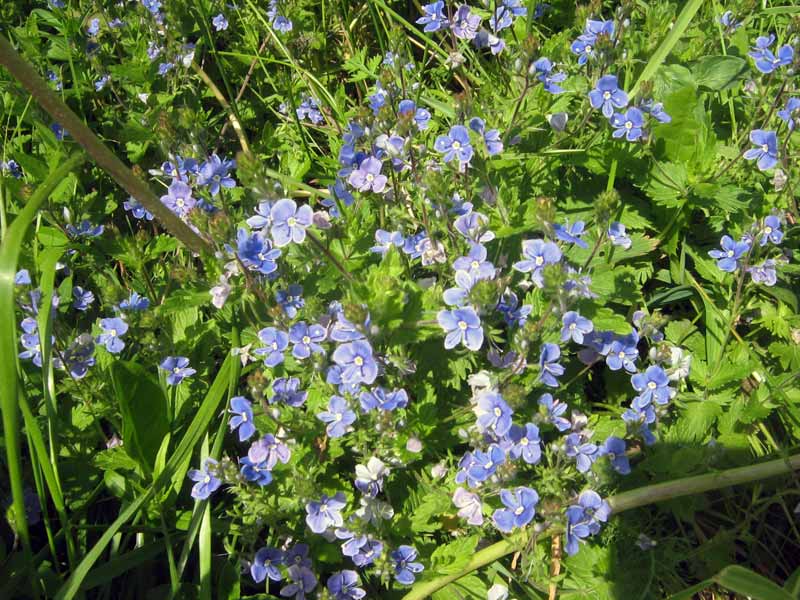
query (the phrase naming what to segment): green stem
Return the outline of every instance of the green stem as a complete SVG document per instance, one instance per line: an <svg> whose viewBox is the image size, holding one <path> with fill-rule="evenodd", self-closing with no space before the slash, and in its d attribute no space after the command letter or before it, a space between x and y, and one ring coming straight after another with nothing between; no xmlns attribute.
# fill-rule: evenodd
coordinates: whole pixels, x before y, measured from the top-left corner
<svg viewBox="0 0 800 600"><path fill-rule="evenodd" d="M81 145L100 167L106 171L119 185L135 198L148 210L156 216L164 227L189 248L200 253L208 248L208 243L198 235L184 222L159 200L145 182L136 177L130 169L124 165L82 121L49 87L30 64L19 54L5 37L0 35L0 62L28 91L51 117L66 129L76 142Z"/></svg>
<svg viewBox="0 0 800 600"><path fill-rule="evenodd" d="M790 473L800 468L800 453L787 458L782 458L759 464L675 480L643 487L616 495L607 499L613 514L685 496L692 495ZM523 530L500 541L476 553L469 562L460 572L419 583L402 600L421 600L472 572L508 555L524 548L532 534L527 530ZM537 536L541 538L561 533L561 527L551 526Z"/></svg>

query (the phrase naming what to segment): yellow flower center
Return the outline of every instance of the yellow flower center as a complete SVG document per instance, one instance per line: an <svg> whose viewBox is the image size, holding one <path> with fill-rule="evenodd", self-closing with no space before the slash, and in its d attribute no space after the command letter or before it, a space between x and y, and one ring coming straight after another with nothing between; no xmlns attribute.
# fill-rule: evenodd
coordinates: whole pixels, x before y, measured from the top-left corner
<svg viewBox="0 0 800 600"><path fill-rule="evenodd" d="M364 362L363 358L359 356L357 356L356 358L355 356L354 363L358 366L362 366Z"/></svg>
<svg viewBox="0 0 800 600"><path fill-rule="evenodd" d="M466 322L462 320L457 323L458 327L463 331L465 331L468 327L467 323Z"/></svg>
<svg viewBox="0 0 800 600"><path fill-rule="evenodd" d="M496 407L493 412L496 417L500 417L502 414L502 412L500 408L498 407Z"/></svg>

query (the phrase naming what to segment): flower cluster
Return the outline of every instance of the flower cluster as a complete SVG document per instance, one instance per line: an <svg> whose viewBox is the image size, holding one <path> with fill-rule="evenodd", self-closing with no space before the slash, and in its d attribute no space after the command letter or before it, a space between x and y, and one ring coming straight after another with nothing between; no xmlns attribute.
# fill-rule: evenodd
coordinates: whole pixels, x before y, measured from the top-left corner
<svg viewBox="0 0 800 600"><path fill-rule="evenodd" d="M778 215L772 214L763 219L755 222L738 242L728 235L723 235L720 242L721 250L711 250L707 253L716 260L716 264L719 269L727 273L734 273L738 271L749 273L753 282L767 286L774 286L777 282L777 268L784 260L782 254L767 259L763 255L773 246L779 246L783 240L784 235L781 227L782 223Z"/></svg>

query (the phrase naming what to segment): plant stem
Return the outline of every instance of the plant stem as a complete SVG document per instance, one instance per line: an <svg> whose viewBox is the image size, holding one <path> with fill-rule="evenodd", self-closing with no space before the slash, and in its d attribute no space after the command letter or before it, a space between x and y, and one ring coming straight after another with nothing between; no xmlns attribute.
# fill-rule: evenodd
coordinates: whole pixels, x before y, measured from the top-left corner
<svg viewBox="0 0 800 600"><path fill-rule="evenodd" d="M790 473L800 468L800 454L778 459L763 463L656 484L621 493L607 499L613 514L689 495L697 494ZM469 562L460 572L420 583L404 596L403 600L421 600L472 572L523 548L532 534L526 529L510 536L476 553ZM541 538L559 534L563 528L552 526L537 536Z"/></svg>
<svg viewBox="0 0 800 600"><path fill-rule="evenodd" d="M162 203L149 188L147 184L137 177L121 161L48 86L31 65L19 54L5 37L0 34L0 62L28 91L45 111L57 122L81 145L100 167L108 173L119 185L135 198L149 211L154 214L165 228L188 247L196 252L201 252L208 248L208 243Z"/></svg>

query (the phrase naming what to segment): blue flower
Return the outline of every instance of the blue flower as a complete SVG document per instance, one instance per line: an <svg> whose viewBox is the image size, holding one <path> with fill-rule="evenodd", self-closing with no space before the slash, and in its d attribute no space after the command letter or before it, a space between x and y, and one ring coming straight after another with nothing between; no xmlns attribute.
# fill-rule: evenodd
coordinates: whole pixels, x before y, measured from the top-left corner
<svg viewBox="0 0 800 600"><path fill-rule="evenodd" d="M600 78L595 89L589 92L589 97L591 106L596 109L601 107L603 116L610 119L614 113L614 108L624 108L628 103L628 97L626 93L618 87L618 81L616 75L606 75Z"/></svg>
<svg viewBox="0 0 800 600"><path fill-rule="evenodd" d="M105 88L110 80L110 75L104 75L94 82L95 90L98 92Z"/></svg>
<svg viewBox="0 0 800 600"><path fill-rule="evenodd" d="M562 316L561 342L565 342L570 339L579 344L583 344L584 339L584 335L591 333L594 329L593 322L574 311L569 311Z"/></svg>
<svg viewBox="0 0 800 600"><path fill-rule="evenodd" d="M161 7L161 2L158 0L140 0L145 8L154 15L158 13Z"/></svg>
<svg viewBox="0 0 800 600"><path fill-rule="evenodd" d="M94 18L90 20L90 23L87 29L87 33L91 36L95 36L99 32L100 26L100 22L99 18Z"/></svg>
<svg viewBox="0 0 800 600"><path fill-rule="evenodd" d="M504 147L498 130L496 129L486 130L484 121L478 117L474 117L469 122L469 128L481 135L487 148L487 154L490 156L494 156L501 153Z"/></svg>
<svg viewBox="0 0 800 600"><path fill-rule="evenodd" d="M501 296L495 309L502 313L506 322L510 325L521 327L525 324L532 310L532 305L525 305L519 306L519 300L514 292L507 288Z"/></svg>
<svg viewBox="0 0 800 600"><path fill-rule="evenodd" d="M500 499L507 509L496 509L493 514L493 520L497 528L502 532L509 533L514 529L523 527L531 522L535 515L535 509L539 499L538 493L534 490L523 485L513 490L504 489L500 490Z"/></svg>
<svg viewBox="0 0 800 600"><path fill-rule="evenodd" d="M294 200L284 198L275 203L270 210L272 222L270 229L270 233L276 246L283 247L291 242L302 243L306 236L306 228L312 224L313 210L307 205L297 206Z"/></svg>
<svg viewBox="0 0 800 600"><path fill-rule="evenodd" d="M31 317L27 317L19 324L24 332L21 336L21 343L25 350L19 354L19 358L32 360L33 364L38 367L42 367L42 359L40 341L38 333L38 325L36 319Z"/></svg>
<svg viewBox="0 0 800 600"><path fill-rule="evenodd" d="M768 259L759 265L752 265L746 270L750 273L754 283L762 283L767 286L771 286L775 285L777 281L776 262L772 259Z"/></svg>
<svg viewBox="0 0 800 600"><path fill-rule="evenodd" d="M788 44L780 47L777 52L777 56L770 51L769 48L775 40L775 36L771 33L769 37L761 36L757 38L755 47L747 54L754 59L756 69L765 74L771 73L780 67L788 65L792 63L794 55L793 47Z"/></svg>
<svg viewBox="0 0 800 600"><path fill-rule="evenodd" d="M143 218L148 221L152 221L154 217L152 213L151 213L140 204L139 201L131 196L127 201L124 201L123 206L125 210L131 212L132 216L137 219L141 219Z"/></svg>
<svg viewBox="0 0 800 600"><path fill-rule="evenodd" d="M158 67L158 75L162 76L166 75L170 71L175 68L175 64L171 62L161 62Z"/></svg>
<svg viewBox="0 0 800 600"><path fill-rule="evenodd" d="M502 0L501 4L495 3L489 22L490 27L496 32L511 26L515 17L527 15L527 8L521 5L521 0Z"/></svg>
<svg viewBox="0 0 800 600"><path fill-rule="evenodd" d="M253 579L256 583L261 583L267 578L273 581L281 581L283 577L278 567L284 563L284 556L283 552L277 549L269 547L262 547L255 555L250 568L250 572Z"/></svg>
<svg viewBox="0 0 800 600"><path fill-rule="evenodd" d="M669 379L666 373L660 366L654 365L648 367L644 373L638 373L632 376L631 381L633 387L640 395L634 400L634 404L637 409L641 409L654 402L663 405L668 403L671 398L673 390L669 386Z"/></svg>
<svg viewBox="0 0 800 600"><path fill-rule="evenodd" d="M324 118L319 108L318 102L314 99L310 97L306 97L301 103L296 110L297 117L300 121L307 117L314 124L320 124L324 119Z"/></svg>
<svg viewBox="0 0 800 600"><path fill-rule="evenodd" d="M272 223L271 210L273 203L269 201L261 201L255 210L255 215L248 218L246 222L251 229L255 231L263 231L270 227Z"/></svg>
<svg viewBox="0 0 800 600"><path fill-rule="evenodd" d="M344 570L333 573L327 580L327 588L332 597L332 600L360 600L366 596L366 591L359 587L358 575L355 571L349 570Z"/></svg>
<svg viewBox="0 0 800 600"><path fill-rule="evenodd" d="M616 222L612 222L609 226L607 233L607 237L611 241L612 245L619 246L624 249L628 249L632 246L632 241L626 233L626 227L622 223Z"/></svg>
<svg viewBox="0 0 800 600"><path fill-rule="evenodd" d="M86 311L91 305L94 302L95 298L94 294L90 290L85 290L79 286L75 286L73 289L73 294L74 300L72 306L77 310L82 311Z"/></svg>
<svg viewBox="0 0 800 600"><path fill-rule="evenodd" d="M615 112L611 118L611 125L615 129L611 137L618 138L625 136L630 143L641 139L643 134L644 118L642 111L637 108L633 107L626 111L625 115Z"/></svg>
<svg viewBox="0 0 800 600"><path fill-rule="evenodd" d="M170 185L167 193L160 198L161 202L167 206L173 213L182 218L184 217L194 208L196 201L192 196L192 189L185 183L175 178Z"/></svg>
<svg viewBox="0 0 800 600"><path fill-rule="evenodd" d="M750 132L750 141L757 147L747 150L743 155L746 160L757 160L757 165L760 171L764 171L774 167L778 161L778 140L775 132L757 129Z"/></svg>
<svg viewBox="0 0 800 600"><path fill-rule="evenodd" d="M647 113L661 123L670 123L672 119L670 115L663 109L663 103L657 103L652 100L647 101L642 103L640 107L642 111Z"/></svg>
<svg viewBox="0 0 800 600"><path fill-rule="evenodd" d="M443 159L445 163L458 159L460 167L469 163L473 155L473 150L467 128L461 125L455 125L450 130L448 134L438 136L434 144L434 148L439 152L444 154Z"/></svg>
<svg viewBox="0 0 800 600"><path fill-rule="evenodd" d="M63 365L74 379L81 379L87 374L90 367L94 366L96 362L94 356L95 345L91 335L87 333L78 336L74 342L63 352Z"/></svg>
<svg viewBox="0 0 800 600"><path fill-rule="evenodd" d="M324 354L326 350L318 343L324 341L326 334L325 329L317 324L308 325L302 321L293 325L289 330L289 340L294 345L292 353L295 358L302 359L308 358L312 352L319 354Z"/></svg>
<svg viewBox="0 0 800 600"><path fill-rule="evenodd" d="M339 396L335 395L330 398L328 405L328 410L317 413L316 417L327 424L326 431L328 436L332 438L336 438L344 436L347 432L348 427L356 421L356 415L349 407L346 400Z"/></svg>
<svg viewBox="0 0 800 600"><path fill-rule="evenodd" d="M282 33L287 33L293 29L293 22L285 16L278 13L278 4L277 0L270 0L268 5L267 16L273 28Z"/></svg>
<svg viewBox="0 0 800 600"><path fill-rule="evenodd" d="M583 441L581 434L577 433L571 433L565 439L565 452L566 456L575 459L578 471L585 474L591 467L592 463L596 460L598 450L597 445Z"/></svg>
<svg viewBox="0 0 800 600"><path fill-rule="evenodd" d="M269 403L282 402L293 407L299 407L303 405L307 398L308 392L299 389L300 383L299 379L294 377L288 378L283 377L273 380L272 387L273 394L269 399Z"/></svg>
<svg viewBox="0 0 800 600"><path fill-rule="evenodd" d="M390 555L391 560L392 558L396 581L404 585L411 585L415 580L415 575L423 571L424 567L421 563L417 562L418 554L415 548L407 545L401 545L394 551Z"/></svg>
<svg viewBox="0 0 800 600"><path fill-rule="evenodd" d="M477 404L477 425L480 431L484 432L491 430L499 437L506 435L511 427L513 411L503 399L500 394L491 392L485 392L479 398Z"/></svg>
<svg viewBox="0 0 800 600"><path fill-rule="evenodd" d="M639 359L638 347L638 336L634 334L612 341L606 358L606 364L613 372L623 368L630 373L635 373L636 369L635 362Z"/></svg>
<svg viewBox="0 0 800 600"><path fill-rule="evenodd" d="M31 280L29 272L27 269L20 269L15 275L14 281L15 285L31 285Z"/></svg>
<svg viewBox="0 0 800 600"><path fill-rule="evenodd" d="M224 15L221 13L212 18L212 23L216 31L222 31L227 29L229 24L227 20Z"/></svg>
<svg viewBox="0 0 800 600"><path fill-rule="evenodd" d="M750 244L743 240L738 242L734 241L730 236L724 235L721 239L720 245L723 250L712 250L708 252L709 256L717 260L717 266L720 270L731 273L736 271L738 267L738 260L748 253L750 248Z"/></svg>
<svg viewBox="0 0 800 600"><path fill-rule="evenodd" d="M452 31L455 36L460 39L472 40L476 37L481 21L481 17L473 13L468 5L462 4L458 8L454 14L450 26Z"/></svg>
<svg viewBox="0 0 800 600"><path fill-rule="evenodd" d="M468 272L471 277L476 280L494 278L495 273L495 269L494 265L486 260L487 252L486 248L482 245L478 244L474 244L467 256L460 257L454 261L453 267L456 271L460 270Z"/></svg>
<svg viewBox="0 0 800 600"><path fill-rule="evenodd" d="M535 70L537 79L543 83L544 90L552 94L559 94L565 91L557 84L564 81L567 77L565 73L561 72L553 73L554 65L550 59L546 57L542 57L533 63L533 67Z"/></svg>
<svg viewBox="0 0 800 600"><path fill-rule="evenodd" d="M15 160L11 159L10 161L4 162L0 161L0 173L7 171L13 177L17 179L21 178L22 174L21 169L19 165Z"/></svg>
<svg viewBox="0 0 800 600"><path fill-rule="evenodd" d="M245 398L241 396L232 397L230 402L231 406L229 412L234 415L230 418L229 426L231 431L238 428L239 440L242 442L250 438L256 431L253 419L253 412L251 403Z"/></svg>
<svg viewBox="0 0 800 600"><path fill-rule="evenodd" d="M551 394L545 393L538 399L538 404L546 410L546 415L547 421L554 425L558 430L562 432L571 428L571 422L562 416L568 408L567 404L554 399Z"/></svg>
<svg viewBox="0 0 800 600"><path fill-rule="evenodd" d="M267 275L276 271L278 267L276 262L283 252L280 249L272 247L270 240L258 234L249 234L245 229L240 228L237 233L237 253L242 263L246 268Z"/></svg>
<svg viewBox="0 0 800 600"><path fill-rule="evenodd" d="M736 19L732 12L733 11L725 11L719 18L719 22L724 26L726 33L732 33L741 27L742 23Z"/></svg>
<svg viewBox="0 0 800 600"><path fill-rule="evenodd" d="M288 567L292 565L310 568L312 564L311 560L308 558L309 548L307 544L301 543L296 543L285 554L285 563Z"/></svg>
<svg viewBox="0 0 800 600"><path fill-rule="evenodd" d="M186 378L196 374L196 369L189 367L189 359L181 356L168 357L158 366L169 373L166 380L169 385L177 385Z"/></svg>
<svg viewBox="0 0 800 600"><path fill-rule="evenodd" d="M288 568L288 577L293 582L280 589L280 595L284 597L294 596L294 600L307 600L306 594L314 590L317 584L317 580L310 568L294 565Z"/></svg>
<svg viewBox="0 0 800 600"><path fill-rule="evenodd" d="M524 273L531 273L531 278L535 285L540 288L544 286L543 273L543 269L545 265L556 264L561 260L562 255L561 251L556 244L539 239L533 240L526 240L522 242L522 250L523 260L514 263L513 268L518 271Z"/></svg>
<svg viewBox="0 0 800 600"><path fill-rule="evenodd" d="M240 472L246 481L258 484L262 488L272 482L273 478L271 471L265 461L256 464L247 457L242 457L240 460L241 467Z"/></svg>
<svg viewBox="0 0 800 600"><path fill-rule="evenodd" d="M132 291L129 297L121 302L119 305L119 310L141 311L145 310L149 307L150 303L149 299L143 296L140 296L136 291Z"/></svg>
<svg viewBox="0 0 800 600"><path fill-rule="evenodd" d="M579 548L579 541L596 534L600 531L601 523L606 522L611 513L610 506L595 492L591 490L586 490L579 495L578 504L569 506L566 511L567 520L566 541L565 549L568 555L573 555L577 553Z"/></svg>
<svg viewBox="0 0 800 600"><path fill-rule="evenodd" d="M381 410L390 412L398 408L406 408L408 401L408 397L407 392L403 389L397 389L388 392L381 387L376 387L371 390L362 392L359 397L362 410L366 412L370 410Z"/></svg>
<svg viewBox="0 0 800 600"><path fill-rule="evenodd" d="M390 232L379 228L375 233L375 237L376 245L370 248L371 252L379 254L383 256L393 247L401 248L404 243L403 235L398 231Z"/></svg>
<svg viewBox="0 0 800 600"><path fill-rule="evenodd" d="M444 13L444 0L438 0L427 5L422 5L423 16L417 19L416 23L424 26L424 32L432 32L437 31L446 27L448 23L447 18Z"/></svg>
<svg viewBox="0 0 800 600"><path fill-rule="evenodd" d="M77 238L84 237L82 238L96 237L102 234L104 230L104 226L102 225L94 226L89 220L82 220L77 227L71 224L66 225L67 233L71 236Z"/></svg>
<svg viewBox="0 0 800 600"><path fill-rule="evenodd" d="M367 539L366 543L360 546L359 550L351 557L355 565L359 567L363 567L372 564L382 555L383 545L379 540Z"/></svg>
<svg viewBox="0 0 800 600"><path fill-rule="evenodd" d="M212 196L216 196L219 192L221 187L230 188L236 187L236 182L229 174L230 170L235 168L236 164L235 160L229 159L223 160L216 154L214 154L206 160L200 168L197 180L197 184L203 186L207 186Z"/></svg>
<svg viewBox="0 0 800 600"><path fill-rule="evenodd" d="M629 460L625 453L626 451L626 444L623 439L613 436L609 436L604 443L598 450L598 455L608 457L613 468L619 473L625 475L631 472Z"/></svg>
<svg viewBox="0 0 800 600"><path fill-rule="evenodd" d="M218 464L216 460L207 457L203 470L199 470L193 469L188 471L188 476L191 480L196 482L191 491L191 496L198 500L204 500L210 497L210 495L220 487L222 483L220 479L216 477L216 468Z"/></svg>
<svg viewBox="0 0 800 600"><path fill-rule="evenodd" d="M105 347L107 351L113 354L117 354L121 352L125 345L120 336L126 333L128 329L128 325L122 318L108 318L100 320L100 326L104 332L96 337L96 343Z"/></svg>
<svg viewBox="0 0 800 600"><path fill-rule="evenodd" d="M572 53L578 55L578 64L583 65L587 62L589 58L594 58L595 52L596 36L583 34L571 43L570 49Z"/></svg>
<svg viewBox="0 0 800 600"><path fill-rule="evenodd" d="M458 218L454 221L454 227L457 232L473 243L487 243L495 239L495 235L492 231L488 230L488 218L483 213L472 211L471 204L468 211L460 214Z"/></svg>
<svg viewBox="0 0 800 600"><path fill-rule="evenodd" d="M376 193L382 193L385 189L388 178L381 173L383 163L377 158L373 156L368 156L361 161L358 169L352 171L348 178L348 183L361 192L372 191Z"/></svg>
<svg viewBox="0 0 800 600"><path fill-rule="evenodd" d="M50 127L57 141L63 141L64 137L70 135L61 125L57 123L53 123Z"/></svg>
<svg viewBox="0 0 800 600"><path fill-rule="evenodd" d="M288 346L289 339L286 333L273 327L267 327L258 331L258 336L260 340L265 346L254 350L254 354L264 356L264 364L268 367L274 367L284 361L284 352Z"/></svg>
<svg viewBox="0 0 800 600"><path fill-rule="evenodd" d="M547 386L554 387L558 387L559 384L556 378L562 376L565 370L564 367L557 362L561 354L559 346L551 343L543 344L539 360L540 373L538 379Z"/></svg>
<svg viewBox="0 0 800 600"><path fill-rule="evenodd" d="M494 474L498 467L506 462L506 455L502 448L496 444L491 444L485 452L477 450L471 455L472 462L467 469L468 481L468 485L474 487L480 482L484 481Z"/></svg>
<svg viewBox="0 0 800 600"><path fill-rule="evenodd" d="M319 501L311 501L307 503L306 508L307 515L306 522L313 533L321 534L331 527L341 527L344 523L341 511L346 505L345 495L341 492L337 492L332 498L324 494Z"/></svg>
<svg viewBox="0 0 800 600"><path fill-rule="evenodd" d="M335 363L343 367L341 377L344 383L361 383L370 384L374 382L378 373L378 367L373 356L372 348L366 340L355 340L337 347L332 356Z"/></svg>
<svg viewBox="0 0 800 600"><path fill-rule="evenodd" d="M585 232L584 228L586 224L582 221L577 221L570 226L568 219L563 226L559 224L554 224L553 227L556 238L567 243L575 244L583 248L588 248L588 244L580 238Z"/></svg>
<svg viewBox="0 0 800 600"><path fill-rule="evenodd" d="M785 108L777 112L778 117L787 124L789 132L792 132L799 123L800 125L800 98L794 97L788 100Z"/></svg>
<svg viewBox="0 0 800 600"><path fill-rule="evenodd" d="M298 284L290 284L286 290L278 290L275 294L276 302L280 305L287 316L292 319L297 316L298 310L305 306L305 302L302 296L303 292L302 286Z"/></svg>
<svg viewBox="0 0 800 600"><path fill-rule="evenodd" d="M512 425L508 433L508 439L514 444L509 450L509 454L512 458L517 459L521 457L527 464L537 464L541 457L541 444L539 430L533 423L528 423L524 426Z"/></svg>
<svg viewBox="0 0 800 600"><path fill-rule="evenodd" d="M440 326L445 330L446 334L444 345L446 349L451 349L460 343L473 351L478 351L483 343L484 335L479 317L471 306L450 311L443 310L438 313L437 320Z"/></svg>
<svg viewBox="0 0 800 600"><path fill-rule="evenodd" d="M291 452L288 446L280 441L272 434L265 434L262 438L252 443L249 449L247 458L254 464L259 464L264 463L266 469L271 471L278 463L287 464L291 457Z"/></svg>

